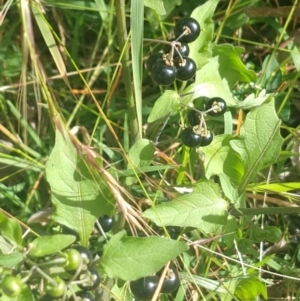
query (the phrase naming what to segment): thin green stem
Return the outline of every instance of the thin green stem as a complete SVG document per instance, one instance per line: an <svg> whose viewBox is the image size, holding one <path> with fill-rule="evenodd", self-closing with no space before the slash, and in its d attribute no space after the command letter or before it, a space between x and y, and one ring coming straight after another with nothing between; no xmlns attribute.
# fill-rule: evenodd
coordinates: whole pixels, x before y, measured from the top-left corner
<svg viewBox="0 0 300 301"><path fill-rule="evenodd" d="M138 120L135 107L135 102L132 84L131 74L131 70L129 64L130 59L128 45L127 46L128 40L128 36L126 27L125 10L125 0L116 0L115 2L116 10L117 30L119 47L121 50L124 49L122 60L121 59L123 70L123 78L128 106L128 114L130 122L129 125L131 136L131 141L133 142L141 138L139 133L139 129Z"/></svg>

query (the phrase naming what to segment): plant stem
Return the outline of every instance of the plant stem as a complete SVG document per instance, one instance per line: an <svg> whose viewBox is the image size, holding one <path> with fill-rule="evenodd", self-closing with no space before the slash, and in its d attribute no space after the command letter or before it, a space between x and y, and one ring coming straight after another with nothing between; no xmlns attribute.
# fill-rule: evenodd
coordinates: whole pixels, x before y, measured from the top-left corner
<svg viewBox="0 0 300 301"><path fill-rule="evenodd" d="M138 120L135 107L135 102L132 84L131 76L131 72L129 64L130 59L128 45L128 38L126 26L125 11L125 0L115 0L116 11L117 29L119 48L123 52L122 61L123 72L122 77L124 82L127 101L128 105L129 127L131 135L131 141L132 143L137 140L141 138L139 133Z"/></svg>
<svg viewBox="0 0 300 301"><path fill-rule="evenodd" d="M154 42L161 44L166 44L171 46L172 45L181 46L181 42L177 41L169 41L156 39L144 38L143 37L143 41Z"/></svg>

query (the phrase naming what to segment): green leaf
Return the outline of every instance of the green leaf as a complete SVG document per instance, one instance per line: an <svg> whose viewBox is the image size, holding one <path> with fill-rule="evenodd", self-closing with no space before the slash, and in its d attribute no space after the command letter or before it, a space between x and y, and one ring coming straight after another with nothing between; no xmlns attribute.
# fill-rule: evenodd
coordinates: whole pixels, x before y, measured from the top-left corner
<svg viewBox="0 0 300 301"><path fill-rule="evenodd" d="M156 13L160 15L164 15L166 14L166 10L165 10L163 1L161 0L144 0L144 5L156 11Z"/></svg>
<svg viewBox="0 0 300 301"><path fill-rule="evenodd" d="M72 244L75 240L76 239L73 235L61 234L57 234L55 235L38 237L30 243L30 248L29 255L31 256L38 257L42 257L44 256L53 254L67 247Z"/></svg>
<svg viewBox="0 0 300 301"><path fill-rule="evenodd" d="M229 176L223 173L219 173L219 178L222 190L224 194L231 202L231 203L235 203L236 200L239 196L236 187L234 187Z"/></svg>
<svg viewBox="0 0 300 301"><path fill-rule="evenodd" d="M237 240L237 247L240 253L244 254L245 255L250 255L256 258L257 257L259 256L259 252L253 247L253 242L251 240L244 238Z"/></svg>
<svg viewBox="0 0 300 301"><path fill-rule="evenodd" d="M195 82L187 88L185 89L183 94L187 93L190 95L192 92L192 100L203 96L210 98L215 97L219 97L223 98L226 102L228 106L232 106L234 107L239 105L233 97L230 89L226 80L227 79L222 79L219 73L219 66L218 57L213 57L215 58L210 59L208 63L196 72ZM191 97L189 95L188 99L189 101Z"/></svg>
<svg viewBox="0 0 300 301"><path fill-rule="evenodd" d="M249 230L248 228L249 236L250 240L256 243L259 243L265 240L265 230L260 227L256 226L250 226Z"/></svg>
<svg viewBox="0 0 300 301"><path fill-rule="evenodd" d="M130 159L134 166L141 167L145 167L150 165L152 161L155 149L153 144L150 140L146 139L138 139L133 145L130 149L128 154L129 158Z"/></svg>
<svg viewBox="0 0 300 301"><path fill-rule="evenodd" d="M265 232L265 236L266 240L272 243L277 243L281 240L283 235L281 230L277 227L273 226L265 226L264 230Z"/></svg>
<svg viewBox="0 0 300 301"><path fill-rule="evenodd" d="M209 0L204 4L198 7L192 12L191 17L195 18L200 24L201 32L198 38L193 42L189 44L190 51L189 55L195 62L197 66L197 69L199 69L206 64L206 63L211 56L210 44L213 38L214 28L214 23L212 19L214 12L219 0Z"/></svg>
<svg viewBox="0 0 300 301"><path fill-rule="evenodd" d="M166 90L163 95L160 96L156 101L147 121L150 123L167 116L177 109L180 102L180 96L173 90Z"/></svg>
<svg viewBox="0 0 300 301"><path fill-rule="evenodd" d="M234 184L238 185L240 182L244 174L244 167L240 157L238 153L232 149L229 142L233 139L231 135L220 135L215 137L211 144L204 148L202 150L205 155L205 159L204 164L206 172L206 177L209 178L215 175L219 175L223 174L227 175Z"/></svg>
<svg viewBox="0 0 300 301"><path fill-rule="evenodd" d="M259 107L248 113L245 122L242 126L240 132L240 137L230 141L231 146L236 152L240 154L245 170L243 178L239 186L239 193L243 192L248 184L250 182L260 169L275 162L279 154L283 140L280 134L280 123L281 123L276 114L274 106L274 100L263 104Z"/></svg>
<svg viewBox="0 0 300 301"><path fill-rule="evenodd" d="M152 161L154 154L155 149L153 144L150 140L146 139L140 139L136 141L130 149L128 155L133 167L145 167L150 165ZM136 180L132 177L127 177L126 180L126 185L130 185ZM130 164L128 164L128 169L132 169Z"/></svg>
<svg viewBox="0 0 300 301"><path fill-rule="evenodd" d="M70 228L79 234L81 244L87 247L89 237L94 228L94 223L99 216L106 214L111 214L114 208L115 199L108 188L103 176L88 163L86 157L83 153L79 153L72 142L71 137L65 129L61 122L57 119L56 121L57 125L55 145L46 166L46 173L47 179L51 187L52 197L52 201L57 211L51 217L57 222Z"/></svg>
<svg viewBox="0 0 300 301"><path fill-rule="evenodd" d="M180 196L170 202L161 204L147 210L143 214L144 217L149 219L159 226L169 226L192 227L198 228L201 231L207 233L219 233L222 227L226 224L227 214L227 203L221 196L220 189L218 185L211 181L205 181L197 184L197 185L191 193Z"/></svg>
<svg viewBox="0 0 300 301"><path fill-rule="evenodd" d="M234 217L229 215L225 226L223 228L223 233L222 231L223 237L222 235L222 240L226 245L228 249L232 249L234 246L235 233L237 229L237 219Z"/></svg>
<svg viewBox="0 0 300 301"><path fill-rule="evenodd" d="M153 274L163 267L164 264L175 258L180 254L188 249L188 247L185 243L161 237L128 237L124 230L112 237L104 247L103 255L101 259L101 263L110 278L120 278L124 280L133 280Z"/></svg>
<svg viewBox="0 0 300 301"><path fill-rule="evenodd" d="M11 242L15 244L21 245L22 241L22 229L20 225L17 220L10 218L7 217L4 213L0 211L0 234L9 239L10 239Z"/></svg>
<svg viewBox="0 0 300 301"><path fill-rule="evenodd" d="M0 267L4 267L10 269L11 269L17 266L17 264L18 264L24 260L24 256L22 253L16 252L17 253L4 254L0 254Z"/></svg>
<svg viewBox="0 0 300 301"><path fill-rule="evenodd" d="M262 66L262 74L258 81L261 86L265 88L269 91L272 90L274 91L282 82L282 76L281 72L280 67L275 57L270 55L267 55L264 60Z"/></svg>
<svg viewBox="0 0 300 301"><path fill-rule="evenodd" d="M225 44L219 45L214 44L212 49L213 55L218 57L219 65L219 72L222 78L226 78L230 87L233 88L237 82L256 82L256 75L254 71L250 70L245 66L240 57L242 52L243 54L244 48L237 46L233 46L229 44Z"/></svg>
<svg viewBox="0 0 300 301"><path fill-rule="evenodd" d="M271 100L272 96L272 94L267 94L265 90L262 90L257 97L255 93L253 93L247 96L244 100L239 102L238 107L239 108L241 108L245 110L250 110L263 104L263 103L268 101Z"/></svg>
<svg viewBox="0 0 300 301"><path fill-rule="evenodd" d="M265 299L269 298L267 296L267 290L265 284L256 277L251 276L247 276L247 277L239 279L236 284L236 288L234 294L235 296L241 300L252 300L258 297L260 293Z"/></svg>
<svg viewBox="0 0 300 301"><path fill-rule="evenodd" d="M25 287L22 291L20 295L18 296L17 300L20 301L32 301L37 300L34 297L32 290L32 288L28 286L25 286ZM0 300L4 301L3 299ZM12 301L12 299L9 300Z"/></svg>

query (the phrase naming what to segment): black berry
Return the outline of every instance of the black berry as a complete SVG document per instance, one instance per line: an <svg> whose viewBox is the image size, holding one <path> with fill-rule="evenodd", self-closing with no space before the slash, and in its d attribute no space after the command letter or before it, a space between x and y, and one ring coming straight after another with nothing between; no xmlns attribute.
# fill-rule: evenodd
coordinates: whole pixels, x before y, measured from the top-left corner
<svg viewBox="0 0 300 301"><path fill-rule="evenodd" d="M183 58L177 57L174 64L177 70L177 79L184 81L186 81L190 79L195 75L196 71L196 65L194 61L191 58L187 57L181 57Z"/></svg>
<svg viewBox="0 0 300 301"><path fill-rule="evenodd" d="M209 115L214 116L219 116L223 115L226 111L227 105L226 107L226 103L222 98L218 97L215 97L208 100L205 105L205 109ZM215 109L212 109L213 108Z"/></svg>
<svg viewBox="0 0 300 301"><path fill-rule="evenodd" d="M208 145L212 142L213 138L213 133L209 130L207 130L205 134L204 129L198 130L197 131L197 127L187 127L189 128L185 128L182 132L181 137L183 144L189 147L197 147L201 146L203 147Z"/></svg>
<svg viewBox="0 0 300 301"><path fill-rule="evenodd" d="M134 281L131 281L130 286L131 291L134 297L141 300L148 301L146 300L151 300L154 294L158 284L159 280L158 276L154 275L156 276L147 276Z"/></svg>
<svg viewBox="0 0 300 301"><path fill-rule="evenodd" d="M174 66L170 66L165 64L164 61L158 61L153 67L151 71L151 75L154 81L158 83L160 85L168 85L172 84L175 80L177 76L177 70Z"/></svg>
<svg viewBox="0 0 300 301"><path fill-rule="evenodd" d="M111 217L107 215L105 215L101 216L98 220L98 221L101 227L104 232L108 232L109 231L113 228L115 221L114 217Z"/></svg>
<svg viewBox="0 0 300 301"><path fill-rule="evenodd" d="M200 26L198 22L193 18L189 17L185 17L177 21L176 25L175 23L174 33L177 39L178 38L180 37L180 41L185 42L183 43L188 43L192 42L197 39L200 33ZM186 33L183 35L181 34Z"/></svg>
<svg viewBox="0 0 300 301"><path fill-rule="evenodd" d="M209 130L208 129L206 134L201 134L201 141L200 146L202 146L203 147L208 145L211 144L211 143L213 139L213 135L211 131Z"/></svg>
<svg viewBox="0 0 300 301"><path fill-rule="evenodd" d="M79 275L79 280L83 280L84 282L80 284L77 286L83 290L91 290L95 289L99 286L101 279L99 272L94 268L89 268L88 270L83 273Z"/></svg>
<svg viewBox="0 0 300 301"><path fill-rule="evenodd" d="M196 147L200 146L201 142L201 136L196 133L195 132L193 128L194 127L188 127L184 129L181 134L181 137L183 144L189 147Z"/></svg>
<svg viewBox="0 0 300 301"><path fill-rule="evenodd" d="M174 266L170 266L165 276L162 287L161 292L162 293L171 293L178 289L180 282L179 276L177 270ZM159 276L161 275L163 270L157 275Z"/></svg>

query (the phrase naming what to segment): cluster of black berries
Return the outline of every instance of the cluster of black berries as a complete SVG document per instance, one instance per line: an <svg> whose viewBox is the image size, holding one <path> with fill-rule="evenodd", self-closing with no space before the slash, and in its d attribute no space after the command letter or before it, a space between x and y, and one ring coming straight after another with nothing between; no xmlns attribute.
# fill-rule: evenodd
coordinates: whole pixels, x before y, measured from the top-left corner
<svg viewBox="0 0 300 301"><path fill-rule="evenodd" d="M196 20L190 17L186 17L179 20L176 24L174 29L175 39L167 41L162 53L155 53L149 56L147 63L147 68L151 74L152 78L160 85L170 85L177 79L182 81L186 81L192 78L196 72L196 64L192 59L188 57L189 49L188 43L192 42L197 39L200 33L200 25Z"/></svg>
<svg viewBox="0 0 300 301"><path fill-rule="evenodd" d="M155 292L159 282L159 280L162 274L162 270L155 275L151 276L147 276L134 281L131 281L130 286L131 291L134 297L140 300L151 300ZM179 287L180 283L178 272L174 266L170 266L167 271L163 283L160 293L167 294L174 292Z"/></svg>
<svg viewBox="0 0 300 301"><path fill-rule="evenodd" d="M194 108L190 110L187 117L189 122L190 126L184 129L181 134L181 137L183 144L189 147L197 147L201 146L203 147L208 145L212 142L213 138L213 133L207 128L205 120L205 115L207 114L211 116L220 116L224 114L226 110L226 103L221 97L215 97L210 99L207 98L204 104L204 112Z"/></svg>

